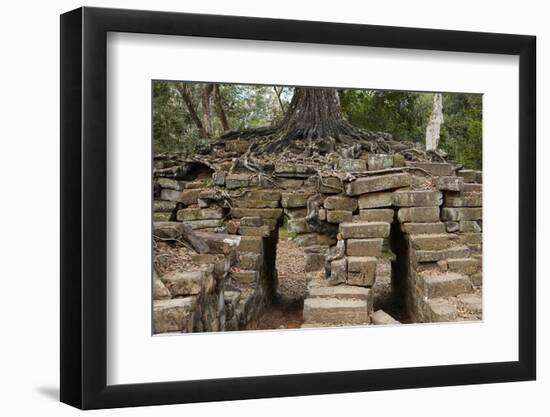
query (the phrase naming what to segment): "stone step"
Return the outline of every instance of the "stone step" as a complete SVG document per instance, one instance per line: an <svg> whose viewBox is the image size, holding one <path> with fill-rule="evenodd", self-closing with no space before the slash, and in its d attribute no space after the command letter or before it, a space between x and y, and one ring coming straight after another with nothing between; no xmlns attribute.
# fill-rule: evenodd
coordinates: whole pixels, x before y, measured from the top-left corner
<svg viewBox="0 0 550 417"><path fill-rule="evenodd" d="M410 235L409 237L413 248L417 250L441 250L446 249L450 246L453 241L453 235L443 234L421 234L419 235Z"/></svg>
<svg viewBox="0 0 550 417"><path fill-rule="evenodd" d="M368 301L372 298L372 290L368 288L348 285L338 285L336 286L328 286L314 287L309 290L308 298L326 298L349 299L358 299Z"/></svg>
<svg viewBox="0 0 550 417"><path fill-rule="evenodd" d="M319 298L308 298L304 300L303 319L305 325L314 324L339 325L343 323L352 324L369 324L369 306L367 300L353 299L325 298L317 297Z"/></svg>
<svg viewBox="0 0 550 417"><path fill-rule="evenodd" d="M468 276L453 272L439 273L432 271L425 271L418 273L417 286L423 293L423 297L430 299L442 297L450 297L473 292L473 286Z"/></svg>
<svg viewBox="0 0 550 417"><path fill-rule="evenodd" d="M446 231L445 227L445 223L441 222L434 222L432 223L405 223L401 224L401 230L411 235L432 234L442 234Z"/></svg>
<svg viewBox="0 0 550 417"><path fill-rule="evenodd" d="M402 324L384 311L382 310L377 310L377 311L371 314L371 320L372 324L377 325L389 325Z"/></svg>
<svg viewBox="0 0 550 417"><path fill-rule="evenodd" d="M461 309L470 314L482 314L482 296L479 294L462 294L457 297L458 305L459 309Z"/></svg>
<svg viewBox="0 0 550 417"><path fill-rule="evenodd" d="M445 249L441 250L417 250L414 254L417 262L421 263L424 262L435 262L446 259L465 258L470 257L471 252L469 248L465 245L458 245L450 248Z"/></svg>
<svg viewBox="0 0 550 417"><path fill-rule="evenodd" d="M449 300L442 298L434 298L436 299L426 300L426 317L428 322L450 322L458 320L458 312L456 308Z"/></svg>

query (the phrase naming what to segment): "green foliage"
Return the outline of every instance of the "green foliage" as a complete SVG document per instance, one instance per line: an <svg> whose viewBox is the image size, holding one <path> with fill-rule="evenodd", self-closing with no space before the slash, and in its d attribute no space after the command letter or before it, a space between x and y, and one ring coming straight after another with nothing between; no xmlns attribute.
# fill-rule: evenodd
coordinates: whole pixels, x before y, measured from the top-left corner
<svg viewBox="0 0 550 417"><path fill-rule="evenodd" d="M448 152L450 158L461 163L466 167L472 169L482 169L482 96L470 94L443 94L443 103L444 121L441 131L440 147Z"/></svg>

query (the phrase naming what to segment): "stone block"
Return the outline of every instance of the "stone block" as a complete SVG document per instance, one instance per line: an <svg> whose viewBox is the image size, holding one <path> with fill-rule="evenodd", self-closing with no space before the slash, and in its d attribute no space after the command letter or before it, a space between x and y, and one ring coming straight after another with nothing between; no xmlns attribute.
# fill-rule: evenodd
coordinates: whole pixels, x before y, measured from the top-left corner
<svg viewBox="0 0 550 417"><path fill-rule="evenodd" d="M241 236L238 248L239 252L251 252L259 254L263 254L263 238L258 236Z"/></svg>
<svg viewBox="0 0 550 417"><path fill-rule="evenodd" d="M370 317L371 319L371 323L375 325L393 325L400 324L402 323L396 320L391 316L382 310L378 310L373 313L372 313Z"/></svg>
<svg viewBox="0 0 550 417"><path fill-rule="evenodd" d="M337 177L323 177L322 182L318 181L317 185L320 192L324 194L337 194L343 192L343 185L341 180Z"/></svg>
<svg viewBox="0 0 550 417"><path fill-rule="evenodd" d="M405 161L406 166L421 168L426 171L435 176L450 176L454 174L454 168L452 164L446 163L427 162Z"/></svg>
<svg viewBox="0 0 550 417"><path fill-rule="evenodd" d="M398 218L399 222L404 223L408 222L417 223L430 223L439 221L439 217L440 211L439 207L408 207L406 208L400 208L398 211Z"/></svg>
<svg viewBox="0 0 550 417"><path fill-rule="evenodd" d="M447 263L449 270L453 272L457 272L466 275L471 275L478 271L479 267L478 260L471 258L457 258L453 259L448 259Z"/></svg>
<svg viewBox="0 0 550 417"><path fill-rule="evenodd" d="M339 285L335 286L320 286L311 288L308 294L308 298L326 298L349 299L354 299L370 301L372 297L372 291L368 288L358 286L346 285Z"/></svg>
<svg viewBox="0 0 550 417"><path fill-rule="evenodd" d="M374 284L377 259L374 257L361 257L347 256L347 284L366 287L370 287Z"/></svg>
<svg viewBox="0 0 550 417"><path fill-rule="evenodd" d="M475 182L478 183L483 183L483 175L482 171L475 171Z"/></svg>
<svg viewBox="0 0 550 417"><path fill-rule="evenodd" d="M330 196L325 199L323 205L325 209L332 210L343 210L352 212L356 210L358 206L358 202L357 199L344 196Z"/></svg>
<svg viewBox="0 0 550 417"><path fill-rule="evenodd" d="M449 233L453 233L458 232L460 227L459 222L453 221L446 221L445 224L446 231Z"/></svg>
<svg viewBox="0 0 550 417"><path fill-rule="evenodd" d="M208 292L212 291L214 284L214 277L211 270L194 270L196 271L176 272L171 272L159 277L169 291L175 297L179 296L198 295L201 291Z"/></svg>
<svg viewBox="0 0 550 417"><path fill-rule="evenodd" d="M374 171L391 168L393 167L394 159L392 155L386 154L369 154L367 158L367 165L369 171Z"/></svg>
<svg viewBox="0 0 550 417"><path fill-rule="evenodd" d="M259 270L261 263L261 258L260 254L256 253L248 252L240 252L238 255L238 264L237 264L240 269L249 270Z"/></svg>
<svg viewBox="0 0 550 417"><path fill-rule="evenodd" d="M333 245L336 241L336 239L327 235L322 234L318 233L308 233L302 234L297 236L294 240L297 244L304 247L311 246L319 245L328 246Z"/></svg>
<svg viewBox="0 0 550 417"><path fill-rule="evenodd" d="M192 189L180 191L173 190L167 189L163 189L161 192L161 199L175 202L179 202L187 205L196 204L200 194L201 190L199 189Z"/></svg>
<svg viewBox="0 0 550 417"><path fill-rule="evenodd" d="M251 143L247 141L243 140L228 140L226 141L225 142L225 149L227 152L246 153Z"/></svg>
<svg viewBox="0 0 550 417"><path fill-rule="evenodd" d="M394 167L401 167L405 166L405 157L401 154L394 154L393 157L393 163Z"/></svg>
<svg viewBox="0 0 550 417"><path fill-rule="evenodd" d="M393 192L377 192L361 195L358 199L358 205L360 209L368 209L373 208L388 207L392 206L393 202Z"/></svg>
<svg viewBox="0 0 550 417"><path fill-rule="evenodd" d="M481 193L482 191L482 184L472 183L465 183L464 185L463 192L468 193L473 192L477 193Z"/></svg>
<svg viewBox="0 0 550 417"><path fill-rule="evenodd" d="M402 231L411 235L430 234L438 234L445 233L445 224L441 222L435 222L433 223L405 223L401 224L401 229Z"/></svg>
<svg viewBox="0 0 550 417"><path fill-rule="evenodd" d="M233 218L254 217L259 217L263 219L279 219L282 215L282 209L278 208L255 209L249 208L238 208L236 207L231 210L231 215Z"/></svg>
<svg viewBox="0 0 550 417"><path fill-rule="evenodd" d="M457 176L441 176L438 180L438 188L443 191L463 192L464 178Z"/></svg>
<svg viewBox="0 0 550 417"><path fill-rule="evenodd" d="M469 183L477 182L476 181L476 171L467 169L462 169L457 171L456 175L462 178L463 178L464 182Z"/></svg>
<svg viewBox="0 0 550 417"><path fill-rule="evenodd" d="M259 200L241 199L233 200L233 206L240 208L275 208L279 207L279 201Z"/></svg>
<svg viewBox="0 0 550 417"><path fill-rule="evenodd" d="M222 227L224 223L222 219L207 219L203 220L194 220L184 221L183 223L191 228L191 229L196 230L204 229L217 228Z"/></svg>
<svg viewBox="0 0 550 417"><path fill-rule="evenodd" d="M239 285L252 285L257 283L259 276L259 272L254 270L247 270L243 271L232 271L230 275L232 281Z"/></svg>
<svg viewBox="0 0 550 417"><path fill-rule="evenodd" d="M154 278L153 283L153 299L156 300L162 300L169 299L171 298L171 294L162 281L158 278Z"/></svg>
<svg viewBox="0 0 550 417"><path fill-rule="evenodd" d="M395 189L409 186L411 182L411 178L409 174L405 173L397 173L395 174L383 175L359 178L352 182L346 184L346 194L350 196L354 196L379 191Z"/></svg>
<svg viewBox="0 0 550 417"><path fill-rule="evenodd" d="M181 298L166 300L155 300L153 303L153 332L156 333L179 332L191 332L193 329L193 313L196 303L196 297L184 297L186 298Z"/></svg>
<svg viewBox="0 0 550 417"><path fill-rule="evenodd" d="M156 222L167 222L172 220L173 218L173 213L171 212L154 212L153 215L153 221Z"/></svg>
<svg viewBox="0 0 550 417"><path fill-rule="evenodd" d="M455 272L437 273L430 271L426 271L418 274L417 286L423 291L424 296L428 298L451 297L461 294L473 292L472 282L464 275Z"/></svg>
<svg viewBox="0 0 550 417"><path fill-rule="evenodd" d="M351 211L339 210L327 210L326 213L326 221L330 223L336 223L351 222L353 219L353 215Z"/></svg>
<svg viewBox="0 0 550 417"><path fill-rule="evenodd" d="M251 174L247 173L232 173L226 175L225 180L225 185L227 189L235 189L248 187L250 183Z"/></svg>
<svg viewBox="0 0 550 417"><path fill-rule="evenodd" d="M300 189L302 188L304 184L304 180L300 179L286 178L277 178L276 181L277 186L282 189L289 190L293 190Z"/></svg>
<svg viewBox="0 0 550 417"><path fill-rule="evenodd" d="M247 236L255 236L268 237L270 234L270 228L268 225L256 226L243 226L242 223L239 227L238 232L240 235Z"/></svg>
<svg viewBox="0 0 550 417"><path fill-rule="evenodd" d="M312 175L317 174L315 168L311 166L303 164L299 164L292 162L275 162L275 174L282 177L295 178L306 178Z"/></svg>
<svg viewBox="0 0 550 417"><path fill-rule="evenodd" d="M225 180L226 172L222 171L215 171L212 175L212 180L215 185L222 186L225 184Z"/></svg>
<svg viewBox="0 0 550 417"><path fill-rule="evenodd" d="M381 222L392 223L394 218L394 210L390 209L362 209L357 217L359 221L377 222Z"/></svg>
<svg viewBox="0 0 550 417"><path fill-rule="evenodd" d="M316 323L326 325L365 324L369 324L369 311L368 304L365 300L353 299L319 298L309 298L304 301L303 317L305 326Z"/></svg>
<svg viewBox="0 0 550 417"><path fill-rule="evenodd" d="M382 256L383 243L384 239L378 238L380 239L348 239L346 242L346 253L348 256L371 257L378 257Z"/></svg>
<svg viewBox="0 0 550 417"><path fill-rule="evenodd" d="M404 190L402 191L397 191L393 193L393 204L398 207L423 207L440 206L442 203L442 193L438 191L424 190L417 191L409 190Z"/></svg>
<svg viewBox="0 0 550 417"><path fill-rule="evenodd" d="M246 191L241 195L238 193L241 199L257 200L266 201L280 201L281 197L281 192L276 190L262 189L252 189Z"/></svg>
<svg viewBox="0 0 550 417"><path fill-rule="evenodd" d="M177 206L177 202L169 201L155 200L153 206L153 211L156 212L171 212L175 210Z"/></svg>
<svg viewBox="0 0 550 417"><path fill-rule="evenodd" d="M262 219L263 218L257 217L244 217L240 219L240 225L244 226L259 227L265 224L264 223Z"/></svg>
<svg viewBox="0 0 550 417"><path fill-rule="evenodd" d="M177 220L180 221L205 220L212 219L222 219L224 216L223 209L219 207L202 208L190 208L178 210L177 215Z"/></svg>
<svg viewBox="0 0 550 417"><path fill-rule="evenodd" d="M482 193L472 192L468 193L445 193L444 206L449 207L481 207L483 204L482 199Z"/></svg>
<svg viewBox="0 0 550 417"><path fill-rule="evenodd" d="M341 259L333 260L331 263L331 270L330 275L327 282L331 285L337 285L346 282L347 276L347 261L345 257Z"/></svg>
<svg viewBox="0 0 550 417"><path fill-rule="evenodd" d="M469 207L452 207L443 207L441 211L441 216L442 220L449 221L463 221L482 220L482 208L480 207L473 208Z"/></svg>
<svg viewBox="0 0 550 417"><path fill-rule="evenodd" d="M290 192L283 192L281 198L281 203L282 207L287 208L297 208L306 207L308 198L313 195L310 193L304 193L298 192L300 193Z"/></svg>
<svg viewBox="0 0 550 417"><path fill-rule="evenodd" d="M157 181L160 187L164 189L169 189L173 190L180 191L184 190L186 188L185 186L186 182L185 181L181 181L169 178L162 178L162 177L157 179Z"/></svg>
<svg viewBox="0 0 550 417"><path fill-rule="evenodd" d="M482 243L482 233L463 233L459 235L460 242L467 245L481 245Z"/></svg>
<svg viewBox="0 0 550 417"><path fill-rule="evenodd" d="M482 272L481 271L472 275L471 278L472 284L477 287L478 287L482 286L483 282Z"/></svg>
<svg viewBox="0 0 550 417"><path fill-rule="evenodd" d="M384 238L389 236L390 230L390 224L383 222L356 222L354 223L341 223L339 227L339 231L344 239L357 238Z"/></svg>
<svg viewBox="0 0 550 417"><path fill-rule="evenodd" d="M305 208L285 208L284 210L284 214L290 219L295 220L293 219L304 218L307 216L307 209Z"/></svg>
<svg viewBox="0 0 550 417"><path fill-rule="evenodd" d="M225 222L226 232L230 234L236 234L240 225L240 222L236 220L230 220Z"/></svg>
<svg viewBox="0 0 550 417"><path fill-rule="evenodd" d="M315 232L313 231L308 223L305 218L298 218L300 219L288 220L287 225L288 232L294 234L299 234L310 233Z"/></svg>
<svg viewBox="0 0 550 417"><path fill-rule="evenodd" d="M464 258L470 256L470 249L466 246L456 246L441 250L419 250L415 252L415 256L416 262L422 263L425 262L436 262L444 259L457 258Z"/></svg>
<svg viewBox="0 0 550 417"><path fill-rule="evenodd" d="M482 232L482 228L480 224L482 222L478 221L468 221L464 220L459 222L459 231L465 233L478 233Z"/></svg>
<svg viewBox="0 0 550 417"><path fill-rule="evenodd" d="M423 234L419 235L408 235L413 248L417 250L440 250L448 248L451 243L451 239L445 234Z"/></svg>
<svg viewBox="0 0 550 417"><path fill-rule="evenodd" d="M319 220L324 221L326 221L327 215L327 210L323 208L324 209L319 209L318 214Z"/></svg>
<svg viewBox="0 0 550 417"><path fill-rule="evenodd" d="M172 239L172 240L180 238L183 232L183 225L179 222L166 222L154 222L154 227L153 232L154 236L163 239Z"/></svg>
<svg viewBox="0 0 550 417"><path fill-rule="evenodd" d="M435 299L431 300L427 300L426 305L426 313L428 322L447 322L456 321L458 318L458 313L456 309L448 300L442 299Z"/></svg>
<svg viewBox="0 0 550 417"><path fill-rule="evenodd" d="M367 161L363 159L340 159L338 163L339 170L345 172L362 172L367 170Z"/></svg>
<svg viewBox="0 0 550 417"><path fill-rule="evenodd" d="M482 314L482 296L475 294L462 294L457 297L458 307L463 310L470 314Z"/></svg>
<svg viewBox="0 0 550 417"><path fill-rule="evenodd" d="M304 251L305 263L305 272L319 271L324 269L325 265L327 248L326 247L320 246L313 246L311 247L306 247Z"/></svg>

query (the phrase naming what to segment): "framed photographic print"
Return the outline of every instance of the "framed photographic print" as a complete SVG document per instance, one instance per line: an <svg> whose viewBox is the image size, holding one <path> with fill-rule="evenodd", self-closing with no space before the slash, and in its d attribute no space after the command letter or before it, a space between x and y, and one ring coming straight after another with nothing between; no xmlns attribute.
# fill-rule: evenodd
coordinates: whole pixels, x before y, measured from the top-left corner
<svg viewBox="0 0 550 417"><path fill-rule="evenodd" d="M533 380L536 374L535 239L535 38L528 36L257 18L91 8L81 8L61 15L61 401L85 409Z"/></svg>

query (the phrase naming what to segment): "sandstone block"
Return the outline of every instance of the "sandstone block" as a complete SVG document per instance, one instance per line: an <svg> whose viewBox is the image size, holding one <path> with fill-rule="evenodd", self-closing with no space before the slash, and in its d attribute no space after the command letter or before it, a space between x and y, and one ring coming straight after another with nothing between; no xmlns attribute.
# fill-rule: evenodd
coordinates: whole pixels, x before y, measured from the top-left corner
<svg viewBox="0 0 550 417"><path fill-rule="evenodd" d="M470 256L470 249L466 246L457 246L441 250L419 250L415 252L415 257L416 261L420 263L427 262L436 262L444 259L459 258L464 258Z"/></svg>
<svg viewBox="0 0 550 417"><path fill-rule="evenodd" d="M218 228L223 226L223 219L207 219L203 220L194 220L184 221L183 223L188 226L192 228L191 229L195 230L215 228Z"/></svg>
<svg viewBox="0 0 550 417"><path fill-rule="evenodd" d="M327 210L326 213L326 221L330 223L336 223L351 222L353 219L353 215L351 211L339 210Z"/></svg>
<svg viewBox="0 0 550 417"><path fill-rule="evenodd" d="M405 223L401 224L401 229L402 231L411 235L430 234L438 234L445 233L445 224L441 222L435 222L433 223Z"/></svg>
<svg viewBox="0 0 550 417"><path fill-rule="evenodd" d="M325 199L323 204L325 209L332 210L343 210L352 212L356 210L358 205L357 199L344 196L330 196Z"/></svg>
<svg viewBox="0 0 550 417"><path fill-rule="evenodd" d="M471 278L472 284L477 287L478 287L482 286L483 280L482 273L481 271L472 275Z"/></svg>
<svg viewBox="0 0 550 417"><path fill-rule="evenodd" d="M331 263L331 271L330 275L327 282L331 285L337 285L341 283L345 283L347 278L347 261L345 257L341 259L333 260Z"/></svg>
<svg viewBox="0 0 550 417"><path fill-rule="evenodd" d="M445 193L444 204L447 207L480 207L483 205L482 198L482 193L474 192L470 192L468 193Z"/></svg>
<svg viewBox="0 0 550 417"><path fill-rule="evenodd" d="M243 188L249 186L250 182L251 175L247 173L232 173L226 175L225 180L225 185L227 189L232 189Z"/></svg>
<svg viewBox="0 0 550 417"><path fill-rule="evenodd" d="M320 246L313 246L311 247L306 247L304 251L305 261L305 272L319 271L323 269L325 265L327 248L326 247Z"/></svg>
<svg viewBox="0 0 550 417"><path fill-rule="evenodd" d="M262 219L263 218L257 217L242 217L240 220L240 225L244 226L259 227L265 224L264 223Z"/></svg>
<svg viewBox="0 0 550 417"><path fill-rule="evenodd" d="M457 176L462 177L465 183L470 183L476 182L476 171L467 169L462 169L457 171Z"/></svg>
<svg viewBox="0 0 550 417"><path fill-rule="evenodd" d="M226 172L222 171L215 171L212 175L212 179L214 184L217 185L222 186L225 184L225 180Z"/></svg>
<svg viewBox="0 0 550 417"><path fill-rule="evenodd" d="M186 297L167 300L155 300L153 303L153 329L154 333L181 332L191 332L193 329L193 313L196 303L196 297Z"/></svg>
<svg viewBox="0 0 550 417"><path fill-rule="evenodd" d="M409 186L411 182L411 178L409 174L405 173L397 173L395 174L383 175L359 178L352 182L346 184L346 195L355 196L372 192L388 190Z"/></svg>
<svg viewBox="0 0 550 417"><path fill-rule="evenodd" d="M482 243L482 233L463 233L459 235L459 237L460 241L464 244L469 245L481 245Z"/></svg>
<svg viewBox="0 0 550 417"><path fill-rule="evenodd" d="M463 192L467 193L471 192L475 192L478 193L482 192L482 184L472 183L464 183Z"/></svg>
<svg viewBox="0 0 550 417"><path fill-rule="evenodd" d="M298 234L311 233L315 231L311 229L311 227L307 222L305 218L298 218L300 219L288 220L287 227L289 233Z"/></svg>
<svg viewBox="0 0 550 417"><path fill-rule="evenodd" d="M159 278L154 278L153 283L153 299L156 300L160 300L169 299L171 298L171 294L164 284L163 283Z"/></svg>
<svg viewBox="0 0 550 417"><path fill-rule="evenodd" d="M154 222L154 228L153 232L154 236L163 239L179 239L183 231L183 225L179 222L164 221L160 222Z"/></svg>
<svg viewBox="0 0 550 417"><path fill-rule="evenodd" d="M368 171L373 171L385 169L393 167L394 159L392 155L386 154L369 154L367 158Z"/></svg>
<svg viewBox="0 0 550 417"><path fill-rule="evenodd" d="M304 218L307 216L307 209L305 208L284 208L284 213L289 219L293 219Z"/></svg>
<svg viewBox="0 0 550 417"><path fill-rule="evenodd" d="M262 189L251 189L253 190L248 190L239 198L252 200L269 201L280 201L281 197L281 192L276 190Z"/></svg>
<svg viewBox="0 0 550 417"><path fill-rule="evenodd" d="M233 206L241 208L276 208L280 205L278 201L261 200L254 200L246 199L242 200L238 199L233 201Z"/></svg>
<svg viewBox="0 0 550 417"><path fill-rule="evenodd" d="M440 206L442 203L442 196L441 192L428 190L415 191L411 190L405 190L403 191L397 191L393 193L393 204L398 207L421 207Z"/></svg>
<svg viewBox="0 0 550 417"><path fill-rule="evenodd" d="M161 192L161 199L176 202L180 202L186 205L196 204L200 194L201 190L199 189L192 189L180 191L173 190L167 189L163 189Z"/></svg>
<svg viewBox="0 0 550 417"><path fill-rule="evenodd" d="M365 209L360 211L358 218L361 221L377 222L381 222L392 223L394 218L394 211L391 209Z"/></svg>
<svg viewBox="0 0 550 417"><path fill-rule="evenodd" d="M370 316L372 324L377 325L393 325L400 324L402 323L396 320L391 316L382 310L378 310L373 313Z"/></svg>
<svg viewBox="0 0 550 417"><path fill-rule="evenodd" d="M471 258L456 258L454 259L448 259L447 264L450 271L457 272L466 275L471 275L478 271L479 267L478 260Z"/></svg>
<svg viewBox="0 0 550 417"><path fill-rule="evenodd" d="M443 207L441 212L441 216L443 220L448 221L462 221L464 220L468 221L477 220L482 220L482 208L475 208L465 207L457 208Z"/></svg>
<svg viewBox="0 0 550 417"><path fill-rule="evenodd" d="M429 322L449 322L457 320L458 316L458 313L456 309L448 300L442 299L435 299L431 300L427 300L426 305L426 314Z"/></svg>
<svg viewBox="0 0 550 417"><path fill-rule="evenodd" d="M294 190L302 188L304 184L304 180L302 179L286 178L277 178L276 182L279 188L281 188L287 190Z"/></svg>
<svg viewBox="0 0 550 417"><path fill-rule="evenodd" d="M330 236L318 233L305 233L307 234L302 234L296 237L294 240L298 245L305 247L310 246L321 245L325 245L327 246L335 244L335 238L330 237Z"/></svg>
<svg viewBox="0 0 550 417"><path fill-rule="evenodd" d="M171 212L175 210L177 206L177 202L169 201L155 200L153 206L153 211L156 212Z"/></svg>
<svg viewBox="0 0 550 417"><path fill-rule="evenodd" d="M313 194L309 193L301 193L287 192L283 192L281 196L281 203L282 207L287 208L295 208L306 207L308 198Z"/></svg>
<svg viewBox="0 0 550 417"><path fill-rule="evenodd" d="M185 181L181 181L169 178L162 178L162 177L157 179L157 181L160 187L164 189L169 189L179 191L181 191L185 189Z"/></svg>
<svg viewBox="0 0 550 417"><path fill-rule="evenodd" d="M347 256L378 257L382 256L383 243L384 239L378 238L380 239L348 239L346 242L346 252Z"/></svg>
<svg viewBox="0 0 550 417"><path fill-rule="evenodd" d="M347 259L347 284L366 287L370 287L374 284L376 265L377 261L375 257L357 257L349 256Z"/></svg>
<svg viewBox="0 0 550 417"><path fill-rule="evenodd" d="M460 221L459 224L459 228L460 232L467 233L479 233L483 230L480 224L482 222L478 221L468 221L464 220L466 221Z"/></svg>
<svg viewBox="0 0 550 417"><path fill-rule="evenodd" d="M482 296L475 294L462 294L458 296L457 295L458 307L470 314L482 314Z"/></svg>
<svg viewBox="0 0 550 417"><path fill-rule="evenodd" d="M418 162L409 161L405 162L406 166L418 167L426 171L435 176L449 176L453 175L454 171L453 165L446 163L424 162Z"/></svg>
<svg viewBox="0 0 550 417"><path fill-rule="evenodd" d="M261 256L257 253L246 252L242 252L238 254L238 268L246 270L259 270L261 263Z"/></svg>
<svg viewBox="0 0 550 417"><path fill-rule="evenodd" d="M393 155L393 163L394 167L401 167L405 166L405 157L402 155L397 153Z"/></svg>
<svg viewBox="0 0 550 417"><path fill-rule="evenodd" d="M254 217L259 217L263 219L279 219L282 215L282 209L278 208L255 209L249 208L233 208L231 211L231 215L233 218Z"/></svg>
<svg viewBox="0 0 550 417"><path fill-rule="evenodd" d="M326 325L361 324L368 324L369 320L369 315L368 304L365 300L353 299L321 298L309 298L304 301L303 319L305 325L317 323Z"/></svg>
<svg viewBox="0 0 550 417"><path fill-rule="evenodd" d="M308 297L315 298L326 298L349 299L356 299L370 301L373 292L368 288L358 286L346 285L338 285L336 286L320 286L311 288L309 291Z"/></svg>
<svg viewBox="0 0 550 417"><path fill-rule="evenodd" d="M367 170L367 161L362 159L340 159L338 165L340 170L346 172L361 172Z"/></svg>
<svg viewBox="0 0 550 417"><path fill-rule="evenodd" d="M464 178L457 176L440 176L438 182L438 188L443 191L447 191L462 192L464 184Z"/></svg>
<svg viewBox="0 0 550 417"><path fill-rule="evenodd" d="M339 231L344 239L357 238L381 238L388 237L390 232L390 224L382 222L356 222L354 223L341 223L339 227Z"/></svg>
<svg viewBox="0 0 550 417"><path fill-rule="evenodd" d="M306 178L316 173L315 168L311 166L303 164L299 164L291 162L275 162L275 174L283 177L296 178Z"/></svg>
<svg viewBox="0 0 550 417"><path fill-rule="evenodd" d="M171 272L159 277L169 291L175 297L179 296L196 295L200 293L204 288L204 292L211 292L214 286L214 277L211 270L194 270L196 271L180 272Z"/></svg>
<svg viewBox="0 0 550 417"><path fill-rule="evenodd" d="M222 219L224 216L223 209L219 207L211 207L202 209L198 208L190 208L178 210L177 215L177 220L180 221L205 220L212 219Z"/></svg>
<svg viewBox="0 0 550 417"><path fill-rule="evenodd" d="M173 213L171 212L154 212L153 215L153 221L156 222L167 222L172 220L173 218Z"/></svg>
<svg viewBox="0 0 550 417"><path fill-rule="evenodd" d="M451 242L451 241L446 234L423 234L419 235L410 235L409 237L413 248L419 250L440 250L448 248Z"/></svg>
<svg viewBox="0 0 550 417"><path fill-rule="evenodd" d="M268 237L270 233L270 227L267 225L259 226L243 226L242 223L239 227L238 232L240 235L247 236L255 236Z"/></svg>
<svg viewBox="0 0 550 417"><path fill-rule="evenodd" d="M230 275L232 280L237 284L245 285L249 285L254 284L258 281L259 273L258 271L251 270L249 271L232 271Z"/></svg>
<svg viewBox="0 0 550 417"><path fill-rule="evenodd" d="M398 218L399 222L404 223L408 222L419 223L430 223L439 221L439 215L440 211L439 207L408 207L406 208L400 208L398 211Z"/></svg>
<svg viewBox="0 0 550 417"><path fill-rule="evenodd" d="M358 200L358 205L360 209L367 209L374 208L387 207L392 206L393 202L393 192L377 192L361 195Z"/></svg>
<svg viewBox="0 0 550 417"><path fill-rule="evenodd" d="M469 293L473 291L472 283L467 276L453 272L440 273L436 273L429 271L418 273L418 279L417 283L420 289L422 289L425 297L429 298L448 297L456 296L460 294Z"/></svg>
<svg viewBox="0 0 550 417"><path fill-rule="evenodd" d="M239 252L251 252L259 254L263 254L263 238L258 236L241 236L238 248Z"/></svg>
<svg viewBox="0 0 550 417"><path fill-rule="evenodd" d="M343 192L343 188L342 181L337 177L323 177L322 182L318 181L319 191L324 194L337 194Z"/></svg>
<svg viewBox="0 0 550 417"><path fill-rule="evenodd" d="M449 233L453 233L459 231L460 225L459 227L459 222L453 221L446 221L445 224L446 231Z"/></svg>

